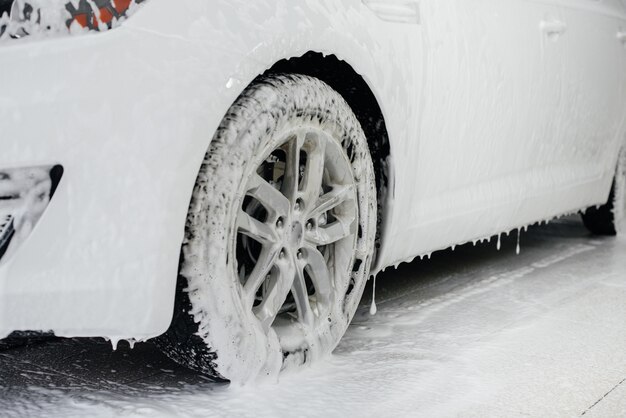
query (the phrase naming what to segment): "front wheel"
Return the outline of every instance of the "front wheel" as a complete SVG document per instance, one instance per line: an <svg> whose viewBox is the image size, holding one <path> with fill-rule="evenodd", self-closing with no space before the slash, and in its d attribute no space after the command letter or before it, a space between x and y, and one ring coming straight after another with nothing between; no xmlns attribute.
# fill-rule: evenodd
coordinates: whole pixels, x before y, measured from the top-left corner
<svg viewBox="0 0 626 418"><path fill-rule="evenodd" d="M170 357L194 369L233 381L244 383L264 375L274 376L283 368L305 364L325 356L335 348L354 314L368 277L374 245L377 206L374 173L365 135L351 109L339 94L317 79L296 75L279 75L259 79L246 90L229 110L212 141L197 179L187 219L185 239L182 249L178 292L174 322L160 343Z"/></svg>
<svg viewBox="0 0 626 418"><path fill-rule="evenodd" d="M582 216L584 224L593 234L600 235L608 235L612 236L617 235L621 236L626 235L626 148L623 148L619 155L616 173L610 195L607 203L597 208L589 208Z"/></svg>

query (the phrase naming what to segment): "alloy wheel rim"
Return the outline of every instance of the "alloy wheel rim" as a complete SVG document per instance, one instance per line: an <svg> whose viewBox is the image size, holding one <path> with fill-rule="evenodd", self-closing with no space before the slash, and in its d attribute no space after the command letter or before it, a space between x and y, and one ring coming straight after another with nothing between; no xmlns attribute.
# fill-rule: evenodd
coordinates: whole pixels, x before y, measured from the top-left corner
<svg viewBox="0 0 626 418"><path fill-rule="evenodd" d="M333 308L349 290L358 232L358 209L356 184L351 165L340 143L323 131L312 129L300 129L291 132L258 164L246 183L236 218L232 254L236 254L237 272L241 286L244 309L251 310L265 333L275 330L284 350L295 350L322 325L332 322Z"/></svg>

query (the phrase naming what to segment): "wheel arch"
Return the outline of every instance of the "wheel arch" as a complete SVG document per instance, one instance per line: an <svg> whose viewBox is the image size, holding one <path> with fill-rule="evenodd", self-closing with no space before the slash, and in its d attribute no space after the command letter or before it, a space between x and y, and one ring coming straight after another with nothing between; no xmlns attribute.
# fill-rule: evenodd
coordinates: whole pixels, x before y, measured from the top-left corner
<svg viewBox="0 0 626 418"><path fill-rule="evenodd" d="M390 208L390 200L393 196L394 182L393 166L391 162L391 145L383 111L374 92L364 77L360 74L347 62L332 54L327 55L314 51L309 51L302 55L280 60L270 67L264 74L288 73L308 75L322 80L336 91L344 98L355 114L365 133L374 166L376 184L378 208L377 215L377 228L375 246L375 253L372 263L372 271L376 272L378 264L378 255L380 254Z"/></svg>

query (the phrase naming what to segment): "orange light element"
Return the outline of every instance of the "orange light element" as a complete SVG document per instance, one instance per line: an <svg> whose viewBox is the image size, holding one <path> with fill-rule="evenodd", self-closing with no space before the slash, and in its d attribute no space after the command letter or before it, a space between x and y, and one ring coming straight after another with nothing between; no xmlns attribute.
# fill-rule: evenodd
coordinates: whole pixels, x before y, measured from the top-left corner
<svg viewBox="0 0 626 418"><path fill-rule="evenodd" d="M74 20L82 27L87 27L88 25L88 16L85 14L75 15Z"/></svg>
<svg viewBox="0 0 626 418"><path fill-rule="evenodd" d="M82 27L98 30L100 23L107 25L111 23L114 18L118 18L126 13L132 2L132 0L111 0L105 5L99 8L100 19L93 13L81 13L73 15L73 19L69 22L68 27L74 20Z"/></svg>
<svg viewBox="0 0 626 418"><path fill-rule="evenodd" d="M99 8L100 14L100 21L106 24L110 23L113 19L113 14L106 8L101 8L100 10Z"/></svg>
<svg viewBox="0 0 626 418"><path fill-rule="evenodd" d="M122 14L126 12L130 6L132 0L115 0L115 4L114 6L116 10L119 14Z"/></svg>

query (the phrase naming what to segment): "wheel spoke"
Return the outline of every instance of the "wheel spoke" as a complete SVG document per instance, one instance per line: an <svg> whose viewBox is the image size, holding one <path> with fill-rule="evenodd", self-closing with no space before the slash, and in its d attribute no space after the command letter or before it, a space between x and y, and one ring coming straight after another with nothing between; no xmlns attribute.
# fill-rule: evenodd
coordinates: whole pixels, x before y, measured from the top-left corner
<svg viewBox="0 0 626 418"><path fill-rule="evenodd" d="M311 247L307 247L307 271L312 280L315 287L318 303L326 303L329 299L331 291L331 275L326 260L321 252L317 248Z"/></svg>
<svg viewBox="0 0 626 418"><path fill-rule="evenodd" d="M300 172L300 153L304 142L305 134L303 133L298 133L287 145L287 159L285 169L282 192L289 199L293 202L296 200L298 192Z"/></svg>
<svg viewBox="0 0 626 418"><path fill-rule="evenodd" d="M250 215L242 210L240 210L237 219L237 227L240 233L254 239L262 244L272 244L276 240L274 231L270 226L254 218Z"/></svg>
<svg viewBox="0 0 626 418"><path fill-rule="evenodd" d="M303 196L307 205L310 206L314 205L319 197L322 186L322 181L324 173L325 156L326 142L318 137L318 141L312 142L315 146L307 151L307 161L304 173L303 184Z"/></svg>
<svg viewBox="0 0 626 418"><path fill-rule="evenodd" d="M329 192L318 198L315 206L311 212L310 217L313 218L320 216L329 211L346 202L355 201L355 189L353 185L337 185Z"/></svg>
<svg viewBox="0 0 626 418"><path fill-rule="evenodd" d="M332 244L345 238L355 233L356 231L356 222L354 217L350 217L349 219L343 219L339 218L334 222L328 225L314 229L307 234L307 240L315 246L323 246Z"/></svg>
<svg viewBox="0 0 626 418"><path fill-rule="evenodd" d="M283 194L258 174L254 174L248 183L248 189L247 194L255 198L264 206L266 210L270 211L279 216L285 216L289 211L290 206L289 201Z"/></svg>
<svg viewBox="0 0 626 418"><path fill-rule="evenodd" d="M290 260L280 260L275 264L277 268L272 271L267 291L260 305L254 308L254 312L261 323L265 331L268 331L277 315L284 303L292 287L296 273L294 263Z"/></svg>
<svg viewBox="0 0 626 418"><path fill-rule="evenodd" d="M280 251L280 247L274 247L264 246L254 267L247 279L244 285L244 292L246 300L246 305L250 308L253 306L257 291L266 279L272 268L275 264Z"/></svg>
<svg viewBox="0 0 626 418"><path fill-rule="evenodd" d="M313 313L311 309L309 297L304 274L303 266L298 265L296 260L296 276L293 284L292 291L296 304L299 320L303 325L310 326L313 324Z"/></svg>

